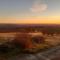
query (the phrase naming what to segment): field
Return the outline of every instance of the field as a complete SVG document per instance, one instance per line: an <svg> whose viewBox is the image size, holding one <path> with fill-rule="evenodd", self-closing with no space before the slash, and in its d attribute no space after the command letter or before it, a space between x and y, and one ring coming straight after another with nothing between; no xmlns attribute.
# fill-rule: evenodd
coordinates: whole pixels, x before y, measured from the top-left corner
<svg viewBox="0 0 60 60"><path fill-rule="evenodd" d="M60 50L59 52L60 48L60 25L13 25L7 24L9 25L2 25L4 24L0 25L0 60L41 60L39 59L43 60L44 58L44 60L49 59L51 60L52 58L53 60L52 56L53 57L56 58L58 58L56 57L60 55ZM48 54L49 57L46 57L47 55L45 54ZM56 53L57 55L54 57L54 56ZM51 55L52 57L51 58L50 57Z"/></svg>

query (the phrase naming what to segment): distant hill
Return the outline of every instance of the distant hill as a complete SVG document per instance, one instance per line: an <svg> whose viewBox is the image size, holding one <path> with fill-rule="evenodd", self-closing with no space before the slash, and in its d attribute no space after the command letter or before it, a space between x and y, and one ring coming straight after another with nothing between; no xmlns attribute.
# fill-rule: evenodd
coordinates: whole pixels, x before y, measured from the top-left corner
<svg viewBox="0 0 60 60"><path fill-rule="evenodd" d="M19 28L24 27L22 28L27 27L60 27L60 25L58 24L0 24L0 29L3 28Z"/></svg>
<svg viewBox="0 0 60 60"><path fill-rule="evenodd" d="M56 31L55 30L60 32L60 25L54 24L0 24L0 32L12 32L19 31L23 29L24 30L26 30L33 29L31 30L36 29L36 30L39 29L37 30L49 31L47 30L54 31L52 30Z"/></svg>

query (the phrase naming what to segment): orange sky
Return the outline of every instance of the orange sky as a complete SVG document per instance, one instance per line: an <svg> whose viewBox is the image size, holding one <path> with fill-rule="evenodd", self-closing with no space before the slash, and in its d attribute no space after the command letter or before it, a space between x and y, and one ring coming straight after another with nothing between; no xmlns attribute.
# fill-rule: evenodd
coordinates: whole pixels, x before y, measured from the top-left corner
<svg viewBox="0 0 60 60"><path fill-rule="evenodd" d="M18 18L2 18L0 19L0 23L6 23L19 24L60 24L60 18L57 16L51 17L53 16L49 17L32 17L31 19L31 17L16 19Z"/></svg>
<svg viewBox="0 0 60 60"><path fill-rule="evenodd" d="M6 23L19 24L60 24L60 20L56 21L58 20L20 20L22 21L18 20L19 21L15 20L8 20L10 21L6 20L4 21L0 21L0 23Z"/></svg>

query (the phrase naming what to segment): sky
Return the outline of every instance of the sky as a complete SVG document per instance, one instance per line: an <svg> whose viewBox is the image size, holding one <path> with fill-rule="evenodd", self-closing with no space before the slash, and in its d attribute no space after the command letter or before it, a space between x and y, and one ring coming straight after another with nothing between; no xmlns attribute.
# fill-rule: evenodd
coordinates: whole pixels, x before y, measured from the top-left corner
<svg viewBox="0 0 60 60"><path fill-rule="evenodd" d="M0 23L10 23L23 24L60 24L60 0L0 0Z"/></svg>

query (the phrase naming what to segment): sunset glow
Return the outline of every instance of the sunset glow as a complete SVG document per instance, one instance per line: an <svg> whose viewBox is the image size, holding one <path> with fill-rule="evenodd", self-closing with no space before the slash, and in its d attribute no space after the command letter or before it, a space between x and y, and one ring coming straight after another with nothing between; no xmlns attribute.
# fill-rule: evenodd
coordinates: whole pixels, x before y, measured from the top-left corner
<svg viewBox="0 0 60 60"><path fill-rule="evenodd" d="M6 0L1 0L0 3L0 23L6 23L10 24L8 23L13 24L60 24L60 7L59 9L60 6L60 2L59 4L60 0L13 0L7 1L9 0L4 1Z"/></svg>

